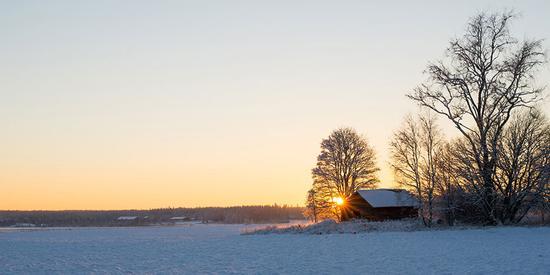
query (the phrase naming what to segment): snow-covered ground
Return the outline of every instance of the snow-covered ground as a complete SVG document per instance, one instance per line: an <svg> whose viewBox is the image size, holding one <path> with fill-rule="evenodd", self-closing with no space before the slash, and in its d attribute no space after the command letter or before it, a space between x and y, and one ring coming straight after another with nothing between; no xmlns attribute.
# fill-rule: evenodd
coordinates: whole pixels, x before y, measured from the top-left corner
<svg viewBox="0 0 550 275"><path fill-rule="evenodd" d="M449 231L385 232L375 232L360 234L325 234L321 235L295 234L241 235L244 225L195 225L172 227L104 228L80 228L49 230L0 230L0 274L29 273L51 274L56 273L194 273L324 274L550 274L550 228L535 228L515 227Z"/></svg>

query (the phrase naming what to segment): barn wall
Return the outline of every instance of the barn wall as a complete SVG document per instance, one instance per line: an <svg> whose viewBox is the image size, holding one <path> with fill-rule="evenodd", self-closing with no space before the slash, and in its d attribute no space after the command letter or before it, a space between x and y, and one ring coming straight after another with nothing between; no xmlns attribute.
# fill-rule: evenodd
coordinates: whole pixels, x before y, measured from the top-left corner
<svg viewBox="0 0 550 275"><path fill-rule="evenodd" d="M345 206L342 210L342 220L359 219L366 219L376 221L390 220L395 219L412 218L418 216L418 210L413 207L392 207L374 208L358 194L355 194L348 198Z"/></svg>

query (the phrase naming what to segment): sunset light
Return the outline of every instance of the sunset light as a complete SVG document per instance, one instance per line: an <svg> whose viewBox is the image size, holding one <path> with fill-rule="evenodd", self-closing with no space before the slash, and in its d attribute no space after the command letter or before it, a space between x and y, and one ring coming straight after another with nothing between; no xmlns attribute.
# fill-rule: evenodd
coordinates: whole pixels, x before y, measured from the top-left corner
<svg viewBox="0 0 550 275"><path fill-rule="evenodd" d="M333 202L340 206L344 204L345 201L344 200L342 197L334 197L333 200Z"/></svg>
<svg viewBox="0 0 550 275"><path fill-rule="evenodd" d="M550 249L550 0L388 1L221 1L163 0L156 1L0 0L0 226L0 274L123 274L270 274L444 274L550 274Z"/></svg>

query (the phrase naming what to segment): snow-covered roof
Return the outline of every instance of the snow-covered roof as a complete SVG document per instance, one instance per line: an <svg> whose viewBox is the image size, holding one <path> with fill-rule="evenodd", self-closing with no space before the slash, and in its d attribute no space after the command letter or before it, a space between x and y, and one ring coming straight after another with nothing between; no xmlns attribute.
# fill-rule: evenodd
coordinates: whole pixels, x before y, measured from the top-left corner
<svg viewBox="0 0 550 275"><path fill-rule="evenodd" d="M360 196L368 202L371 206L375 208L384 207L413 207L418 205L417 201L410 193L405 190L399 189L376 189L372 190L359 190L358 192Z"/></svg>

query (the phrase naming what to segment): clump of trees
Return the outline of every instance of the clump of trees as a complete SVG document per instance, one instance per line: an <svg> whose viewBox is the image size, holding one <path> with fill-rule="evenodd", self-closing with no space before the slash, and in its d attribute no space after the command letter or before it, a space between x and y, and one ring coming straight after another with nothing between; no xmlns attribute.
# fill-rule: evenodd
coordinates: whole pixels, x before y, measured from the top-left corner
<svg viewBox="0 0 550 275"><path fill-rule="evenodd" d="M494 182L495 198L494 221L488 222L483 203L483 184L477 168L475 155L468 143L463 137L448 141L441 133L433 117L419 116L415 118L408 116L400 129L396 131L390 144L391 152L391 165L398 183L413 192L420 201L420 216L426 226L431 226L435 218L447 221L449 225L453 225L456 219L469 223L498 223L507 224L518 223L531 210L540 210L542 216L548 209L548 191L550 187L550 124L540 111L535 109L528 109L515 114L503 131L503 135L498 143L498 160L491 175Z"/></svg>
<svg viewBox="0 0 550 275"><path fill-rule="evenodd" d="M521 42L510 34L510 24L515 15L507 12L496 14L482 13L472 18L463 37L452 40L446 52L447 59L431 63L427 68L428 80L407 96L424 108L452 123L460 134L460 138L446 142L439 133L432 118L422 117L416 120L408 118L401 129L396 132L392 142L392 166L400 183L413 189L422 202L421 213L426 225L431 225L435 199L450 225L457 218L467 221L487 224L518 223L530 209L547 207L550 174L549 131L550 127L543 115L533 108L542 97L543 89L535 86L534 78L537 71L545 61L541 40L526 40Z"/></svg>
<svg viewBox="0 0 550 275"><path fill-rule="evenodd" d="M353 128L340 128L333 131L327 138L322 140L321 145L321 153L318 155L316 167L312 169L312 173L313 181L312 188L308 191L306 203L307 208L305 215L315 221L319 219L328 218L341 219L340 209L337 204L337 200L340 199L344 201L359 189L368 188L374 188L378 182L376 174L379 170L376 164L376 159L375 152L369 144L365 137L361 136Z"/></svg>
<svg viewBox="0 0 550 275"><path fill-rule="evenodd" d="M535 77L540 67L546 62L541 40L520 40L511 35L510 27L515 15L510 12L497 13L480 13L469 20L464 36L451 40L444 59L430 63L426 70L428 78L407 96L421 107L421 115L406 117L401 128L395 132L390 143L391 165L398 183L415 194L420 203L419 213L425 225L430 226L436 221L445 221L451 226L457 221L490 225L519 223L530 211L539 210L544 221L544 212L550 210L550 124L541 111L536 108L543 95L543 88L536 86ZM374 152L367 142L351 128L336 129L328 138L323 140L317 166L313 170L313 185L307 196L307 216L315 220L319 218L339 218L339 208L334 206L333 197L347 198L360 188L374 188L377 182ZM450 123L458 130L459 137L447 140L435 121L439 117Z"/></svg>

